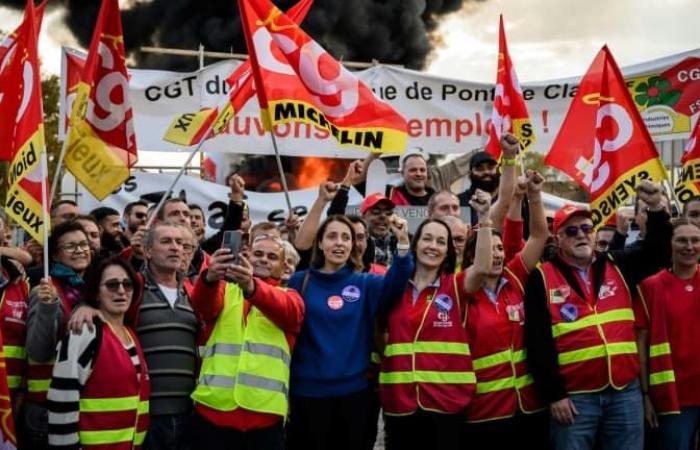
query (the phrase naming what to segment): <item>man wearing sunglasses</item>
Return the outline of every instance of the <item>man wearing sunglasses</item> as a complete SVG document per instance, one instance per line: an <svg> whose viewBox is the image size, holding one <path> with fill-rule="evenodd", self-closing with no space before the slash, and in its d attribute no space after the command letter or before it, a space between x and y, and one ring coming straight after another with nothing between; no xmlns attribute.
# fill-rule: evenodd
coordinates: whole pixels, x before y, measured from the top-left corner
<svg viewBox="0 0 700 450"><path fill-rule="evenodd" d="M525 289L525 340L528 366L543 398L549 404L552 417L550 436L553 449L592 449L597 438L602 442L601 448L643 449L643 404L639 381L639 363L636 346L632 295L646 266L665 259L670 251L671 231L668 212L663 208L661 189L658 184L644 180L637 187L637 194L647 206L649 238L635 251L597 253L594 249L595 235L590 210L568 204L556 212L553 223L554 238L558 247L558 254L531 274Z"/></svg>
<svg viewBox="0 0 700 450"><path fill-rule="evenodd" d="M285 266L285 252L280 238L272 234L263 233L254 238L248 257L241 255L232 255L228 248L219 249L213 255L209 266L196 281L192 298L192 306L204 322L204 337L206 345L201 353L202 364L197 385L192 397L196 403L192 431L197 440L196 448L218 449L249 448L283 449L283 422L287 414L287 395L289 384L289 366L293 344L301 328L304 314L304 302L295 290L278 288Z"/></svg>

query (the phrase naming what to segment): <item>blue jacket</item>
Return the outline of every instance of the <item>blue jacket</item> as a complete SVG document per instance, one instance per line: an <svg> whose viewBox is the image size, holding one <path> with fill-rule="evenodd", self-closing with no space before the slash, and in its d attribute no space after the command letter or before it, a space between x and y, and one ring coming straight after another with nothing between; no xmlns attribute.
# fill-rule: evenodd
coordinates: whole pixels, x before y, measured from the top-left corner
<svg viewBox="0 0 700 450"><path fill-rule="evenodd" d="M294 273L288 285L301 293L305 304L304 323L295 345L292 361L290 386L292 394L307 397L330 397L346 395L360 391L368 386L367 375L374 331L374 322L379 311L385 312L400 300L413 270L413 261L410 253L403 257L396 256L391 267L385 276L354 272L348 266L334 273L324 273L312 268L305 290L301 292L306 271Z"/></svg>

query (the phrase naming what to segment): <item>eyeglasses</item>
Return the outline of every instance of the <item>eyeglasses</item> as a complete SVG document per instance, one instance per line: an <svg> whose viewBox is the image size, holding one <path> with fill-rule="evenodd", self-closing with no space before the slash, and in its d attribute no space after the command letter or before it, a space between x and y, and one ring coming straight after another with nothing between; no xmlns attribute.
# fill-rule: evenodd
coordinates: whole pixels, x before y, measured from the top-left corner
<svg viewBox="0 0 700 450"><path fill-rule="evenodd" d="M386 216L390 216L394 213L394 209L385 209L377 207L369 208L369 212L374 215L378 215L382 214Z"/></svg>
<svg viewBox="0 0 700 450"><path fill-rule="evenodd" d="M101 284L110 292L115 293L119 291L120 286L123 288L125 292L132 292L134 287L132 281L129 279L120 280L116 279L111 279Z"/></svg>
<svg viewBox="0 0 700 450"><path fill-rule="evenodd" d="M64 250L70 253L74 253L78 251L87 251L90 249L88 241L82 241L80 242L73 242L60 246L59 249Z"/></svg>
<svg viewBox="0 0 700 450"><path fill-rule="evenodd" d="M137 213L133 213L133 214L136 218L137 219L143 219L147 217L147 213L139 212L135 212Z"/></svg>
<svg viewBox="0 0 700 450"><path fill-rule="evenodd" d="M593 232L594 228L592 224L583 224L579 226L572 225L568 226L563 229L564 233L569 237L576 237L580 230L584 235L588 235Z"/></svg>

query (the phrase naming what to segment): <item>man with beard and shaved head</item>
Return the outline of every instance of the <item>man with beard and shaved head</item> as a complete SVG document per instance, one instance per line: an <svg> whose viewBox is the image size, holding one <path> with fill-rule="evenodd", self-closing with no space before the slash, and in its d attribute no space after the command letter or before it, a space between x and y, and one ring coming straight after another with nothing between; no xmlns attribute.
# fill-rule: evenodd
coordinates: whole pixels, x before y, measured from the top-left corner
<svg viewBox="0 0 700 450"><path fill-rule="evenodd" d="M127 241L131 242L132 237L138 230L141 226L145 226L147 221L148 203L142 200L137 200L126 205L123 215L123 220L125 224L124 236Z"/></svg>
<svg viewBox="0 0 700 450"><path fill-rule="evenodd" d="M469 163L469 177L471 184L468 189L457 196L461 206L468 206L471 198L475 191L479 189L491 194L493 201L496 199L500 182L500 176L498 162L494 159L492 155L484 151L473 153ZM476 219L474 213L472 213L472 224L474 224Z"/></svg>

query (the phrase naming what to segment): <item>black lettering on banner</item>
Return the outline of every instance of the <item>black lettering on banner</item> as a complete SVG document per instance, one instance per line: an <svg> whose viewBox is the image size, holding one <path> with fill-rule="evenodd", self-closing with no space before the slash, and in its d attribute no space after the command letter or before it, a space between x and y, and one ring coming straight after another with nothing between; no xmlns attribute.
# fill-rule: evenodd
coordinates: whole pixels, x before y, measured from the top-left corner
<svg viewBox="0 0 700 450"><path fill-rule="evenodd" d="M186 114L182 114L177 120L177 123L174 128L177 129L181 129L183 133L186 133L189 127L193 121L195 114L191 113L184 113Z"/></svg>
<svg viewBox="0 0 700 450"><path fill-rule="evenodd" d="M268 213L267 220L274 223L284 223L288 216L288 211L281 209L276 209ZM292 207L292 212L296 215L300 217L304 217L308 212L307 208L302 205Z"/></svg>
<svg viewBox="0 0 700 450"><path fill-rule="evenodd" d="M11 195L6 205L6 209L10 209L14 214L16 219L20 220L29 227L33 229L37 234L40 232L40 228L43 224L43 219L27 208L23 201L17 199L19 195L19 191L15 190Z"/></svg>
<svg viewBox="0 0 700 450"><path fill-rule="evenodd" d="M207 211L210 213L207 219L207 225L211 228L216 230L220 230L223 226L228 207L226 203L222 201L215 201L208 206Z"/></svg>
<svg viewBox="0 0 700 450"><path fill-rule="evenodd" d="M154 102L160 99L161 95L161 90L159 86L149 86L149 87L145 89L145 95L148 101Z"/></svg>
<svg viewBox="0 0 700 450"><path fill-rule="evenodd" d="M592 208L592 218L593 222L596 227L600 224L603 219L615 213L616 210L621 207L630 199L635 195L635 188L639 182L650 178L649 173L645 170L632 174L628 177L618 181L605 197L598 204L598 208Z"/></svg>

